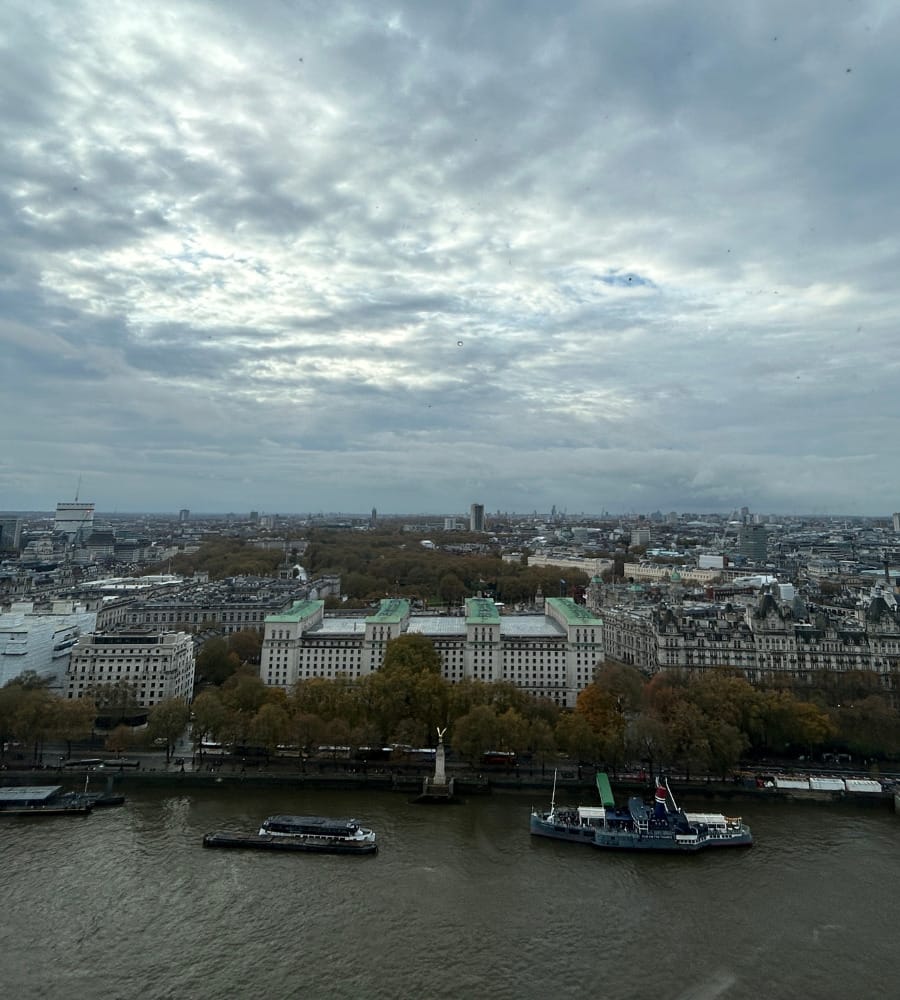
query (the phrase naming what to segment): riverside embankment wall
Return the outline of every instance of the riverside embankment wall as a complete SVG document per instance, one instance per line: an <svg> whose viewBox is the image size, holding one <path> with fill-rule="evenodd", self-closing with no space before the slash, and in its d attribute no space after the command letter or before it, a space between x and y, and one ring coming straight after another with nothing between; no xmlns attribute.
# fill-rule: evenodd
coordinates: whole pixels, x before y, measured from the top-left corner
<svg viewBox="0 0 900 1000"><path fill-rule="evenodd" d="M422 791L423 775L399 775L390 772L286 771L251 768L243 771L223 768L210 770L99 770L90 772L91 789L98 790L103 786L125 794L144 788L187 789L235 787L384 791L397 794L416 795ZM730 782L673 782L672 789L677 798L746 802L826 804L846 803L867 807L896 809L900 813L900 795L891 790L880 793L859 793L752 788ZM539 792L549 799L554 780L552 775L474 774L453 776L458 797L521 792ZM84 786L85 773L70 770L45 769L38 771L4 771L0 784L17 786L59 784L76 791ZM556 799L593 801L597 795L594 775L556 777ZM652 786L638 781L614 780L613 785L617 799L623 800L633 794L652 795Z"/></svg>

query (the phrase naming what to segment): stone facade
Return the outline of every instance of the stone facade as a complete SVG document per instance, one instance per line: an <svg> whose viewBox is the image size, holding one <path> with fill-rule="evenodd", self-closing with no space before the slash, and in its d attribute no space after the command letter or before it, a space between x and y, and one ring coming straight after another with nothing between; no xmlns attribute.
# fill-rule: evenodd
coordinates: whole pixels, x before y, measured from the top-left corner
<svg viewBox="0 0 900 1000"><path fill-rule="evenodd" d="M651 608L617 607L601 609L607 657L632 664L648 674L667 669L702 669L724 665L741 670L752 683L780 677L802 685L820 671L843 672L862 669L880 674L885 688L893 691L900 675L900 615L892 595L874 595L866 607L849 616L817 614L808 620L792 603L779 602L771 593L764 593L747 608L724 603L685 607L674 605Z"/></svg>
<svg viewBox="0 0 900 1000"><path fill-rule="evenodd" d="M578 693L592 681L595 666L603 660L602 623L591 611L567 598L547 598L542 615L501 615L492 600L474 598L467 600L465 616L412 616L408 600L384 600L376 614L365 617L325 615L323 601L298 601L289 612L267 617L261 656L260 676L266 684L289 689L294 683L316 677L333 678L344 676L354 679L379 669L388 641L410 631L430 637L443 663L443 676L453 684L467 677L487 682L508 681L538 697L547 697L565 707L573 707Z"/></svg>
<svg viewBox="0 0 900 1000"><path fill-rule="evenodd" d="M182 698L189 703L193 696L195 665L192 635L185 632L167 632L150 629L129 629L84 636L75 643L66 675L65 696L71 699L88 694L93 687L123 682L132 686L137 706L148 708L167 698Z"/></svg>

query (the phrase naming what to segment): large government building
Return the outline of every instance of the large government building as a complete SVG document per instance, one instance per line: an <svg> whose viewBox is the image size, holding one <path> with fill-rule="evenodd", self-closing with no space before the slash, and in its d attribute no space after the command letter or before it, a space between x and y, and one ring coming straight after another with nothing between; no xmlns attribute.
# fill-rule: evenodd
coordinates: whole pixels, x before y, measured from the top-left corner
<svg viewBox="0 0 900 1000"><path fill-rule="evenodd" d="M227 635L237 631L252 629L260 631L267 616L290 608L293 602L312 593L319 597L340 593L340 577L324 577L311 583L294 579L277 580L252 577L234 577L221 581L197 584L169 595L164 594L134 603L126 609L124 620L127 625L167 626L171 629L217 628Z"/></svg>
<svg viewBox="0 0 900 1000"><path fill-rule="evenodd" d="M508 681L536 696L550 698L562 706L574 707L578 693L592 681L594 667L603 659L602 622L589 611L569 598L547 598L543 614L501 615L492 599L472 598L465 602L465 614L444 616L412 616L409 601L398 599L384 600L373 616L325 615L323 600L297 601L288 612L266 616L260 671L264 683L288 689L298 681L314 678L361 677L380 668L387 642L405 633L419 633L431 639L443 662L443 676L452 683L468 677L488 682Z"/></svg>
<svg viewBox="0 0 900 1000"><path fill-rule="evenodd" d="M131 685L137 705L148 708L168 698L180 698L189 703L193 697L195 662L192 636L186 632L137 627L87 635L77 638L66 674L65 694L70 699L90 695L92 689L121 682Z"/></svg>

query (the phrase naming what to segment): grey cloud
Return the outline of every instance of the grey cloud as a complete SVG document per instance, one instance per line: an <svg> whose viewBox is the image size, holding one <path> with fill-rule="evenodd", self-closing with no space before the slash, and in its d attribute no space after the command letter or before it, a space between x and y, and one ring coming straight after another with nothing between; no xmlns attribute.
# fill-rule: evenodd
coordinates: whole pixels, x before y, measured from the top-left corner
<svg viewBox="0 0 900 1000"><path fill-rule="evenodd" d="M490 507L711 507L893 509L900 489L894 417L897 257L896 21L886 3L853 4L838 12L804 1L788 17L779 5L571 4L563 11L538 3L395 5L389 11L347 1L331 5L167 4L147 8L11 4L0 76L7 102L0 124L0 293L11 342L0 411L19 470L6 480L7 506L52 506L62 476L93 475L100 507L202 506L211 482L223 507L350 507L465 508L476 488ZM140 459L126 477L114 475L127 453Z"/></svg>

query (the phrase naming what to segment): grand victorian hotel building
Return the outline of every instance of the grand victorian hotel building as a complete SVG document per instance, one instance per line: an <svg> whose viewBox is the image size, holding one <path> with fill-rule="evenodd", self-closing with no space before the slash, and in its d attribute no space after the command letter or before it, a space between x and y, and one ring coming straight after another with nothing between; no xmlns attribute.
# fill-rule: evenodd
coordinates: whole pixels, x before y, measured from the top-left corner
<svg viewBox="0 0 900 1000"><path fill-rule="evenodd" d="M586 608L567 598L547 598L542 615L501 615L494 602L480 597L466 600L464 616L412 616L409 601L398 599L383 600L376 614L365 617L325 615L323 600L297 601L288 612L266 616L259 674L266 684L287 689L297 682L311 678L362 677L380 668L387 642L405 633L419 633L431 639L442 660L444 678L453 683L469 677L487 682L508 681L536 696L550 698L563 707L574 707L578 693L592 681L594 668L603 658L602 622Z"/></svg>
<svg viewBox="0 0 900 1000"><path fill-rule="evenodd" d="M900 690L900 613L893 592L877 587L856 610L822 609L810 615L795 601L781 600L767 590L745 603L732 602L641 604L600 606L598 581L593 584L588 602L602 617L606 657L633 665L648 675L664 669L698 670L720 666L738 669L754 684L780 677L800 685L812 681L821 672L871 671L879 674L885 691Z"/></svg>

